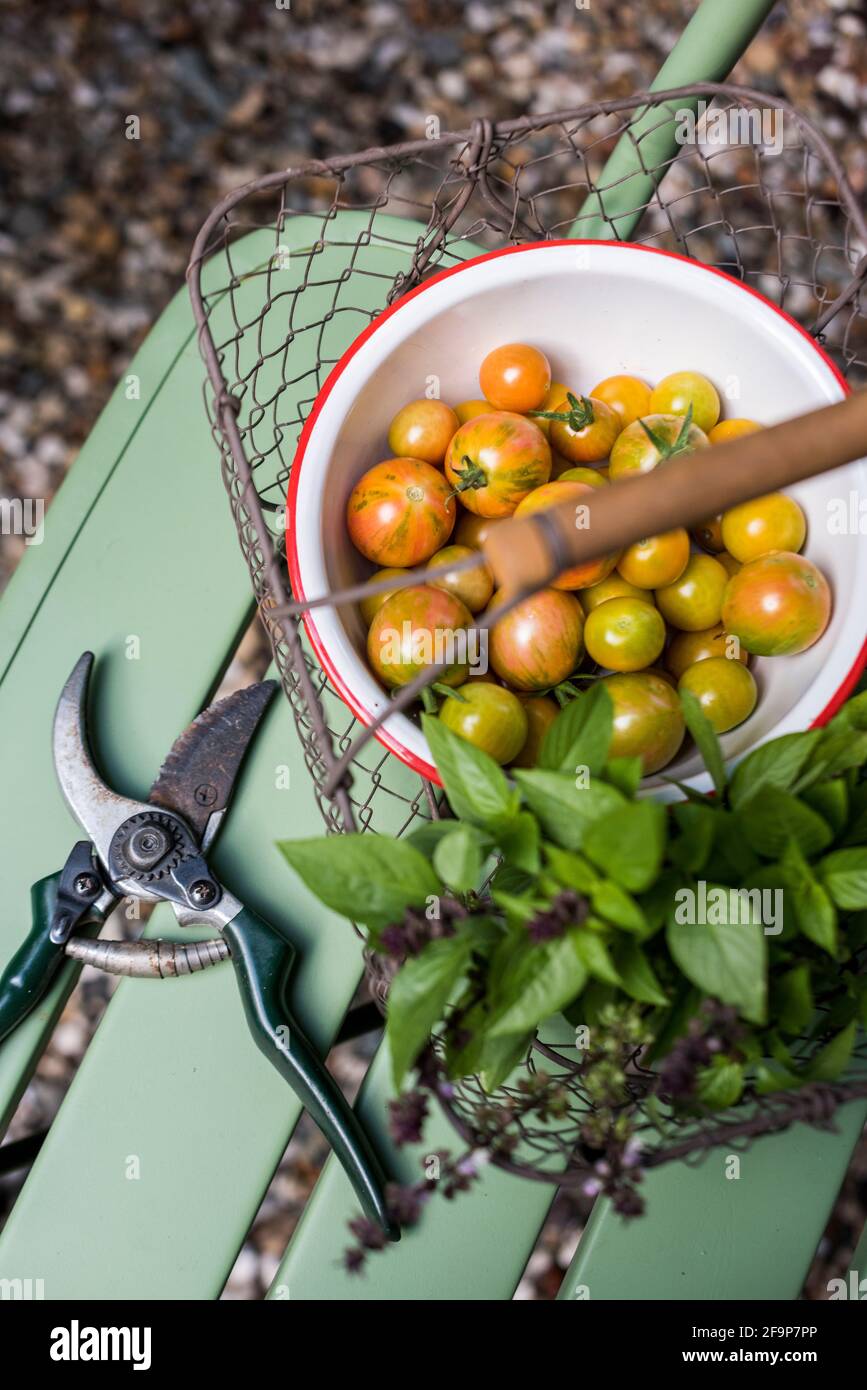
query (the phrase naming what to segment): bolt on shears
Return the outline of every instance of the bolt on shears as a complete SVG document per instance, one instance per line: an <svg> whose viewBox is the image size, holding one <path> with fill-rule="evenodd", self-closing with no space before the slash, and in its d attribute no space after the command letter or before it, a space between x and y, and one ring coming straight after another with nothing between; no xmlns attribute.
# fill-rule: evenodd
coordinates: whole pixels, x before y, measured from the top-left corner
<svg viewBox="0 0 867 1390"><path fill-rule="evenodd" d="M174 743L144 803L123 797L104 783L91 756L86 724L87 690L94 656L86 652L77 662L60 695L53 725L54 766L66 802L87 837L75 843L62 870L35 883L31 891L33 927L0 978L0 1044L43 998L67 956L117 974L163 978L194 973L231 959L247 1020L257 1045L290 1085L330 1143L347 1174L366 1213L394 1240L400 1235L387 1210L384 1172L361 1125L333 1078L289 1011L285 990L295 951L289 939L233 896L211 871L206 858L225 815L240 765L277 684L274 680L256 683L206 708ZM92 938L122 897L171 904L180 926L204 925L217 930L218 937L188 945L160 940L104 941Z"/></svg>

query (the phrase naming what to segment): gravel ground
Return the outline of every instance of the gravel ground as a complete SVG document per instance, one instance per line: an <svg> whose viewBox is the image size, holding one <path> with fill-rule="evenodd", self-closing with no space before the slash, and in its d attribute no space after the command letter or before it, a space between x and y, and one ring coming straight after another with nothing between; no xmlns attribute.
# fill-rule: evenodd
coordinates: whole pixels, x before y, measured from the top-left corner
<svg viewBox="0 0 867 1390"><path fill-rule="evenodd" d="M480 114L497 118L573 105L593 97L623 96L649 83L693 8L673 0L593 0L581 11L569 0L368 0L350 5L329 0L292 0L288 10L266 0L189 0L182 8L160 0L60 0L38 11L24 0L6 0L0 18L0 162L5 178L0 191L0 495L51 498L140 341L181 282L192 240L209 207L225 192L256 175L303 160L421 135L431 113L448 129ZM786 97L821 124L843 158L858 194L867 188L867 10L847 0L795 0L775 11L733 76L737 80ZM234 1299L262 1296L322 1162L323 1147L311 1125L304 1123L281 1166L226 1290ZM11 1138L41 1130L56 1110L107 999L107 979L86 972L19 1111ZM806 1297L824 1298L827 1279L844 1269L867 1204L867 1157L861 1148L807 1280ZM519 1291L519 1298L552 1298L577 1241L583 1217L558 1201ZM370 1047L337 1048L332 1063L347 1087L358 1085ZM230 678L242 683L262 660L262 638L249 634ZM0 584L8 579L24 548L15 537L3 537ZM0 1178L0 1221L21 1177ZM140 118L140 139L126 139L129 116Z"/></svg>

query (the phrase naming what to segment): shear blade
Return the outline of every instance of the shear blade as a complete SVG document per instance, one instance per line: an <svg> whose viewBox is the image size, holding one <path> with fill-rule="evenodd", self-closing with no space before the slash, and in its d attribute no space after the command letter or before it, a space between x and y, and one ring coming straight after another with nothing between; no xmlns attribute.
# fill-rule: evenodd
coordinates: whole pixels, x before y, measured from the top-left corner
<svg viewBox="0 0 867 1390"><path fill-rule="evenodd" d="M247 687L206 708L175 741L150 791L150 803L182 816L201 842L212 818L224 812L229 802L240 765L261 718L277 687L277 681L267 680Z"/></svg>
<svg viewBox="0 0 867 1390"><path fill-rule="evenodd" d="M116 830L129 817L149 810L146 804L120 796L104 783L95 766L90 749L86 724L87 691L94 658L92 653L86 651L79 659L64 686L57 705L53 729L53 751L55 768L62 792L72 813L93 844L103 864L107 863L108 849Z"/></svg>

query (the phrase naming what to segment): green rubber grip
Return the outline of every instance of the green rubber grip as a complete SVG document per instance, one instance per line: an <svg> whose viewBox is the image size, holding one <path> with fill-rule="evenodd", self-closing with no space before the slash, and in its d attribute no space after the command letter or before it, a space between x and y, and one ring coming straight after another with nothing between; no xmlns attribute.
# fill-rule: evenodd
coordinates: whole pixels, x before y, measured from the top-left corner
<svg viewBox="0 0 867 1390"><path fill-rule="evenodd" d="M290 943L252 911L245 908L221 930L230 948L247 1020L259 1048L290 1085L325 1136L345 1170L366 1214L381 1227L392 1241L400 1238L399 1228L389 1217L385 1193L386 1180L382 1167L361 1124L323 1062L289 1012L286 996L286 985L294 953Z"/></svg>
<svg viewBox="0 0 867 1390"><path fill-rule="evenodd" d="M61 876L58 872L35 883L31 890L32 928L29 934L10 960L0 980L0 1043L5 1039L44 997L64 960L65 946L51 941L49 931Z"/></svg>

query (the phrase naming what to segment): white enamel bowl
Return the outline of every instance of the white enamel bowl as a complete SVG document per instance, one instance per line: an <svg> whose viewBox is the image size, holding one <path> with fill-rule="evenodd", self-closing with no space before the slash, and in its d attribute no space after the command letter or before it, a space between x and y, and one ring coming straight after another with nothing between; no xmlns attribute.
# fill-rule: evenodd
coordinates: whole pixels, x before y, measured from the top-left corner
<svg viewBox="0 0 867 1390"><path fill-rule="evenodd" d="M316 597L358 581L374 570L350 544L345 527L346 502L358 477L387 454L386 436L390 420L402 404L425 395L431 378L438 378L441 399L453 403L478 396L477 367L487 352L501 343L526 340L546 351L555 377L586 391L607 375L626 372L654 382L685 367L703 372L718 386L726 414L772 424L843 397L847 390L836 368L800 327L757 293L721 273L679 256L621 243L546 243L496 252L440 273L379 317L342 357L326 382L298 446L287 507L287 554L295 596ZM801 656L753 662L761 698L752 717L722 739L726 757L734 762L762 741L826 720L851 691L867 655L863 606L867 595L867 548L856 527L841 535L830 520L841 504L865 496L865 465L863 461L791 489L809 517L805 554L823 570L832 587L835 609L822 639ZM320 608L305 616L308 635L333 685L358 717L367 723L390 702L366 665L364 628L355 608ZM398 713L387 720L378 736L401 760L425 776L436 778L424 734L414 721ZM662 774L705 790L711 784L690 746ZM670 792L658 776L644 784L660 796Z"/></svg>

